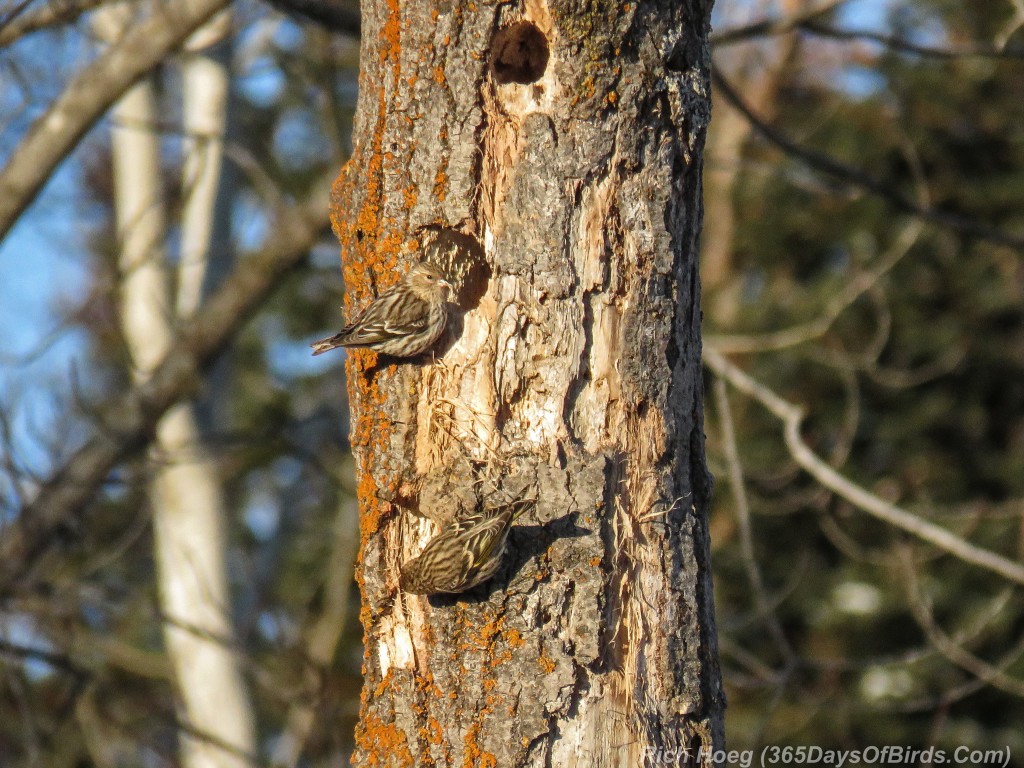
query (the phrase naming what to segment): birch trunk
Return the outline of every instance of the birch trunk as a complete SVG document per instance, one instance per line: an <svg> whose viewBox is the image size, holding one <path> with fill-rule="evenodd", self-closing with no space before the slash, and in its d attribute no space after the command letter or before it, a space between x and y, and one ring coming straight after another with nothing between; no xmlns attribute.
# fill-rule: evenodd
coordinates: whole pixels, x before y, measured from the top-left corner
<svg viewBox="0 0 1024 768"><path fill-rule="evenodd" d="M357 576L362 589L366 679L354 761L357 765L636 766L676 761L712 765L711 749L722 748L722 698L717 661L706 518L710 483L703 456L697 243L701 222L701 155L709 114L707 30L710 5L693 0L637 3L563 0L413 4L369 0L363 3L362 68L353 157L336 186L333 219L341 242L350 311L396 280L403 261L426 257L442 263L457 280L460 314L434 360L394 367L361 350L349 355L348 374L361 509L361 550ZM420 598L397 591L399 566L437 531L432 519L480 500L481 486L501 498L527 493L540 501L514 528L505 562L493 581L463 596Z"/></svg>
<svg viewBox="0 0 1024 768"><path fill-rule="evenodd" d="M180 739L182 764L188 768L243 768L251 764L257 749L253 717L237 657L230 613L231 600L225 559L224 500L216 466L206 450L191 403L179 403L158 422L154 458L157 465L150 488L159 600L164 619L164 636L180 700L184 730ZM114 170L115 207L121 250L121 322L137 381L147 381L171 347L175 318L189 317L197 308L206 267L213 206L218 185L227 85L223 66L194 53L185 71L186 131L206 137L187 144L192 156L186 164L185 187L189 194L182 222L182 253L177 312L171 307L171 288L164 248L166 225L162 193L159 136L153 128L159 122L154 85L147 79L132 87L112 110L114 125L111 139ZM96 27L105 37L115 37L124 20L124 7L114 6L98 13ZM224 27L226 17L198 33L192 44L198 47L214 26ZM195 68L202 68L204 77L194 77Z"/></svg>

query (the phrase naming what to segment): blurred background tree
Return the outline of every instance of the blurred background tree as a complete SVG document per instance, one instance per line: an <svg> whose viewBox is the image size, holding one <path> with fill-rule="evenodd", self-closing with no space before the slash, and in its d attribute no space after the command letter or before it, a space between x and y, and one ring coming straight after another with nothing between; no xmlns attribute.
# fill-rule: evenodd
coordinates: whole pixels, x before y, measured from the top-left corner
<svg viewBox="0 0 1024 768"><path fill-rule="evenodd" d="M1016 3L877 2L812 4L781 1L740 7L722 3L713 44L717 70L715 110L707 157L704 292L706 346L805 411L804 439L824 460L874 495L1015 562L1021 558L1024 504L1024 284L1021 165L1024 160L1021 7ZM709 373L709 459L719 481L713 532L720 636L730 703L726 721L732 747L782 743L853 747L884 743L1022 749L1023 638L1018 585L949 554L870 515L802 473L783 442L781 423L760 404L719 384Z"/></svg>
<svg viewBox="0 0 1024 768"><path fill-rule="evenodd" d="M343 290L324 192L348 156L358 63L358 14L350 2L186 3L195 19L163 22L155 34L136 18L112 40L96 28L97 15L115 4L94 0L9 0L0 6L0 207L6 234L0 245L0 498L3 503L0 575L0 765L180 766L189 739L235 754L208 725L191 723L161 628L168 615L159 591L152 483L172 461L151 440L170 405L190 396L201 442L221 495L230 638L190 632L228 648L241 676L253 724L255 763L346 765L358 702L360 649L351 571L356 530L341 357L309 358L307 343L334 328ZM721 1L715 10L716 107L707 149L704 289L709 455L718 480L712 535L730 747L792 743L849 749L888 743L1024 750L1024 626L1015 571L965 559L863 510L848 492L821 484L787 448L779 418L737 387L751 378L808 412L801 435L809 448L878 501L890 503L1017 567L1024 544L1024 77L1024 6L1010 0L964 4L937 0ZM163 217L157 249L169 293L165 317L173 365L157 366L147 387L122 318L127 269L111 133L118 126L155 136ZM229 89L209 260L194 311L180 309L187 210L195 198L195 158L211 137L188 122L189 66L198 54L223 65ZM134 31L143 42L134 51L152 96L156 118L141 125L120 120L95 63ZM86 118L65 151L25 152L43 142L32 126L71 96L80 108L92 93L98 123ZM182 54L182 43L227 4L232 16L222 39Z"/></svg>
<svg viewBox="0 0 1024 768"><path fill-rule="evenodd" d="M3 346L5 552L8 559L0 631L4 673L0 709L19 716L0 718L0 763L7 765L234 765L268 760L293 765L301 752L333 764L344 762L351 748L360 678L359 637L351 574L357 523L347 444L347 411L341 360L309 357L308 342L336 324L343 287L327 219L327 189L348 155L358 64L357 11L335 7L348 30L328 29L257 3L237 3L192 36L118 100L58 167L55 178L2 244L6 321L14 329ZM3 153L8 170L31 142L30 127L74 76L91 70L151 18L183 9L174 3L10 3L3 10ZM168 346L183 336L190 352L189 327L207 327L202 380L188 370L168 390L195 398L158 423L163 407L132 422L129 393L156 378ZM58 470L96 454L97 438L124 445L100 457L99 485L73 504L40 505L68 475ZM98 74L80 86L82 100L103 83ZM313 712L332 725L312 734ZM223 78L225 94L201 95Z"/></svg>

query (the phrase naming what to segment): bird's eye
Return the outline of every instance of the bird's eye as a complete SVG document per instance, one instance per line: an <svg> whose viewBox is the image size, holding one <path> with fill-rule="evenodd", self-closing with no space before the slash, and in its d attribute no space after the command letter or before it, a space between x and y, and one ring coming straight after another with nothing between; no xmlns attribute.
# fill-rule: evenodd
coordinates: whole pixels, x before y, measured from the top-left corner
<svg viewBox="0 0 1024 768"><path fill-rule="evenodd" d="M433 275L427 275L427 279L432 281L433 280L435 279Z"/></svg>

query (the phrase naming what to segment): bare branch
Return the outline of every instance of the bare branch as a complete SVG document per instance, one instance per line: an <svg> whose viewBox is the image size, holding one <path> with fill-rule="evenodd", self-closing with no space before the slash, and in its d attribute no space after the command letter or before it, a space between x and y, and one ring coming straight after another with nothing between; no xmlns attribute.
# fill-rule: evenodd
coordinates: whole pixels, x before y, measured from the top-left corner
<svg viewBox="0 0 1024 768"><path fill-rule="evenodd" d="M0 656L8 656L25 661L37 661L42 662L54 668L77 675L85 675L86 671L80 667L70 658L63 654L40 648L19 644L0 637Z"/></svg>
<svg viewBox="0 0 1024 768"><path fill-rule="evenodd" d="M55 169L97 119L135 82L155 67L197 29L228 4L229 0L176 0L176 2L156 4L154 14L131 27L120 41L78 74L44 114L36 120L0 175L0 240L4 237L21 214L35 198Z"/></svg>
<svg viewBox="0 0 1024 768"><path fill-rule="evenodd" d="M112 0L51 0L41 9L21 18L0 21L0 48L6 47L22 37L40 30L60 25L73 23L83 14Z"/></svg>
<svg viewBox="0 0 1024 768"><path fill-rule="evenodd" d="M812 21L806 21L797 25L798 29L813 35L839 40L866 41L879 44L892 51L925 57L943 59L972 58L991 58L1014 59L1024 58L1024 50L1004 50L998 47L980 44L945 48L921 45L899 37L867 30L850 30L838 28Z"/></svg>
<svg viewBox="0 0 1024 768"><path fill-rule="evenodd" d="M800 433L804 412L802 408L782 398L770 389L746 374L715 349L705 346L704 351L704 362L713 371L724 378L737 389L758 401L783 422L785 443L794 460L822 485L876 518L931 544L964 561L993 572L1013 582L1024 585L1024 566L988 550L975 546L945 529L878 497L848 479L815 454L804 441Z"/></svg>
<svg viewBox="0 0 1024 768"><path fill-rule="evenodd" d="M749 507L736 438L736 433L724 378L718 377L714 383L714 395L721 426L723 449L728 467L728 475L735 507L741 553L752 589L758 617L764 621L785 663L784 677L796 667L796 655L784 632L765 587L754 549Z"/></svg>
<svg viewBox="0 0 1024 768"><path fill-rule="evenodd" d="M111 399L111 405L101 410L101 427L42 488L6 531L0 551L0 594L9 593L14 580L27 577L30 568L48 549L55 532L75 522L83 507L89 502L118 462L149 440L160 417L197 387L203 373L216 359L247 320L280 284L283 277L300 263L326 224L329 201L328 183L321 184L311 192L308 200L281 212L272 229L273 235L259 255L240 261L237 269L194 317L182 325L180 334L149 380Z"/></svg>
<svg viewBox="0 0 1024 768"><path fill-rule="evenodd" d="M358 9L347 7L337 0L266 0L270 5L292 15L301 16L333 32L344 34L357 38L360 36L361 26L360 15Z"/></svg>
<svg viewBox="0 0 1024 768"><path fill-rule="evenodd" d="M98 686L94 680L85 686L73 709L85 747L92 762L98 768L116 768L118 762L115 756L119 744L107 734L97 701L97 692Z"/></svg>
<svg viewBox="0 0 1024 768"><path fill-rule="evenodd" d="M785 34L799 27L810 20L825 14L839 7L846 0L822 0L797 13L780 17L763 19L737 27L727 29L710 35L709 39L713 47L718 47L746 41L755 38Z"/></svg>
<svg viewBox="0 0 1024 768"><path fill-rule="evenodd" d="M992 58L1011 59L1024 58L1024 50L1005 50L1004 46L1009 36L1001 35L994 45L981 44L963 45L946 48L919 44L901 37L870 30L842 29L816 20L843 4L839 1L824 2L794 14L760 20L739 26L725 29L710 36L711 45L718 48L798 31L821 37L845 41L865 41L881 45L895 52L925 57L944 59L971 58ZM1006 29L1014 29L1012 22Z"/></svg>
<svg viewBox="0 0 1024 768"><path fill-rule="evenodd" d="M829 301L821 315L812 320L786 329L759 335L708 335L705 340L722 354L774 351L795 346L820 337L827 333L839 316L865 293L875 286L881 278L897 264L915 243L924 226L920 219L914 219L903 228L896 240L873 269L860 274L846 283L842 290Z"/></svg>
<svg viewBox="0 0 1024 768"><path fill-rule="evenodd" d="M113 634L93 632L83 628L76 628L72 637L73 659L101 659L104 665L140 678L166 681L173 680L173 673L166 656L163 652L145 650L137 647Z"/></svg>
<svg viewBox="0 0 1024 768"><path fill-rule="evenodd" d="M1024 24L1024 0L1011 0L1014 11L1012 18L1008 20L1004 27L997 35L994 41L997 48L1001 49L1005 47L1011 38Z"/></svg>
<svg viewBox="0 0 1024 768"><path fill-rule="evenodd" d="M14 4L12 8L6 11L0 19L0 29L4 28L17 19L26 10L33 0L21 0Z"/></svg>
<svg viewBox="0 0 1024 768"><path fill-rule="evenodd" d="M783 151L808 167L858 189L871 193L886 201L896 209L914 215L962 234L1015 248L1024 248L1024 236L1007 233L964 216L924 206L910 199L889 184L857 169L847 166L824 154L803 147L780 131L769 125L751 110L723 75L718 67L712 67L712 80L717 92L748 119L759 134Z"/></svg>
<svg viewBox="0 0 1024 768"><path fill-rule="evenodd" d="M944 632L936 622L927 599L921 590L921 586L908 553L904 553L900 560L903 573L908 585L908 599L913 616L930 641L945 658L985 683L1018 697L1024 697L1024 681L1006 674L1003 669L1016 661L1024 651L1024 639L1017 643L1014 651L1003 659L998 667L992 665L973 654Z"/></svg>

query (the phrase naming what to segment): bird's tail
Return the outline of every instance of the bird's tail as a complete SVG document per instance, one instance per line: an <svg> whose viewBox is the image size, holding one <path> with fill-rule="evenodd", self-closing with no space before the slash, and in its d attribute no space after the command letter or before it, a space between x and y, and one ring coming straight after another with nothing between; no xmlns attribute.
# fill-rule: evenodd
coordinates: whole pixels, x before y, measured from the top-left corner
<svg viewBox="0 0 1024 768"><path fill-rule="evenodd" d="M329 337L325 338L312 343L311 346L313 350L312 355L316 356L344 345L345 334L339 333Z"/></svg>
<svg viewBox="0 0 1024 768"><path fill-rule="evenodd" d="M534 499L520 499L515 501L510 505L512 508L512 513L511 520L514 521L520 517L526 511L536 506L538 500Z"/></svg>

